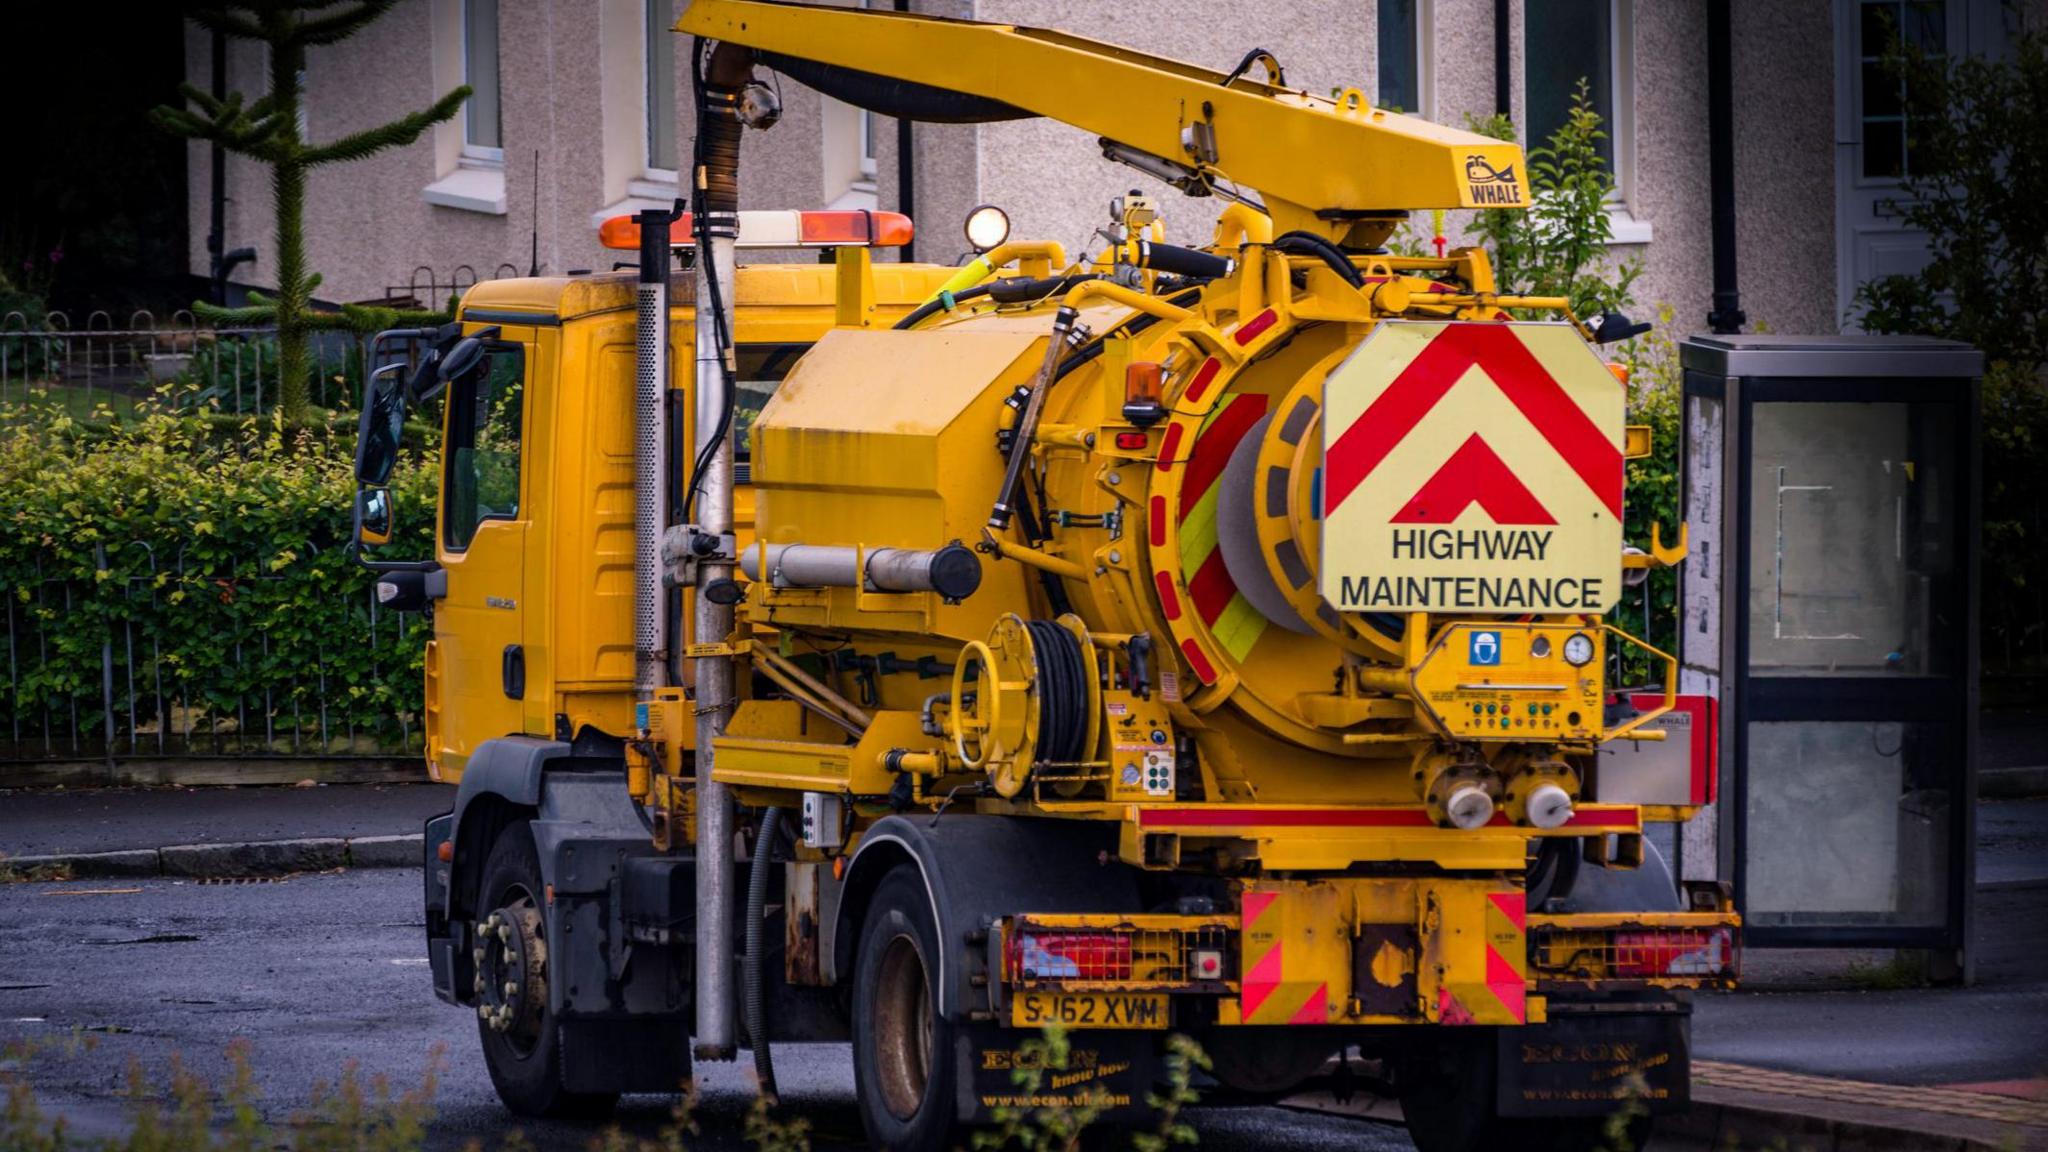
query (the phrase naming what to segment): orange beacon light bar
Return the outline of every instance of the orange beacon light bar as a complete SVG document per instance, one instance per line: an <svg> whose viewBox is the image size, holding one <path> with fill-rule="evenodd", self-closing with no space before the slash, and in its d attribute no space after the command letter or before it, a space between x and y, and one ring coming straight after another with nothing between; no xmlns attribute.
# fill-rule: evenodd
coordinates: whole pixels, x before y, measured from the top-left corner
<svg viewBox="0 0 2048 1152"><path fill-rule="evenodd" d="M874 247L902 247L911 241L915 232L910 217L899 213L862 210L776 211L740 211L737 248L794 248L851 246ZM604 220L599 229L600 243L611 250L639 250L639 224L633 215L620 215ZM671 228L672 248L694 247L692 214L680 213Z"/></svg>

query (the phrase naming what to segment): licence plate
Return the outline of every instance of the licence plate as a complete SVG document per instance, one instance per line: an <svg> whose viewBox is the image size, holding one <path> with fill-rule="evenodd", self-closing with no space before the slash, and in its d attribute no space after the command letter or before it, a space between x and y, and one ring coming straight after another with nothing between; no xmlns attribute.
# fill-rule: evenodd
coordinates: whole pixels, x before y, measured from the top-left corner
<svg viewBox="0 0 2048 1152"><path fill-rule="evenodd" d="M1072 1028L1134 1029L1165 1029L1168 1023L1168 998L1165 994L1069 993L1018 991L1011 998L1011 1024L1016 1027L1037 1028L1053 1023Z"/></svg>

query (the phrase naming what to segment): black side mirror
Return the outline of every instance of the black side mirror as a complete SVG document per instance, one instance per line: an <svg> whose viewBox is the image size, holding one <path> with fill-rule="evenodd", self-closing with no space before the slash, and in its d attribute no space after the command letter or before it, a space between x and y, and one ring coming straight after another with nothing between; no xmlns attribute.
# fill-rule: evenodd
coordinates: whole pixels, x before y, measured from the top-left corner
<svg viewBox="0 0 2048 1152"><path fill-rule="evenodd" d="M428 588L428 573L415 570L400 570L380 573L373 588L378 604L388 610L403 612L419 612L424 610L433 598Z"/></svg>
<svg viewBox="0 0 2048 1152"><path fill-rule="evenodd" d="M393 365L374 373L366 383L356 456L356 478L360 484L376 487L387 485L394 467L401 440L405 411L404 392L397 373L401 366Z"/></svg>
<svg viewBox="0 0 2048 1152"><path fill-rule="evenodd" d="M394 529L394 519L391 496L388 488L380 486L363 486L357 492L355 512L355 533L358 544L367 547L383 546L391 541Z"/></svg>
<svg viewBox="0 0 2048 1152"><path fill-rule="evenodd" d="M1603 314L1594 330L1594 342L1603 345L1628 339L1650 332L1654 326L1648 322L1635 322L1621 312L1608 312Z"/></svg>
<svg viewBox="0 0 2048 1152"><path fill-rule="evenodd" d="M486 354L484 342L475 336L462 338L450 351L440 358L437 377L444 383L461 378L482 362Z"/></svg>

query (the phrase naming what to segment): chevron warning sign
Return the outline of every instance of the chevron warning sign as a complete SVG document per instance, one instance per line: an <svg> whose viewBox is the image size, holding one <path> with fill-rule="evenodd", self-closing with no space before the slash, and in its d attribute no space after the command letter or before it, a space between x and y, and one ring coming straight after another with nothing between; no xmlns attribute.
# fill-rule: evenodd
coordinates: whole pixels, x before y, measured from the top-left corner
<svg viewBox="0 0 2048 1152"><path fill-rule="evenodd" d="M1324 382L1321 595L1339 610L1562 614L1607 611L1621 591L1624 388L1571 326L1560 323L1387 323L1383 324Z"/></svg>

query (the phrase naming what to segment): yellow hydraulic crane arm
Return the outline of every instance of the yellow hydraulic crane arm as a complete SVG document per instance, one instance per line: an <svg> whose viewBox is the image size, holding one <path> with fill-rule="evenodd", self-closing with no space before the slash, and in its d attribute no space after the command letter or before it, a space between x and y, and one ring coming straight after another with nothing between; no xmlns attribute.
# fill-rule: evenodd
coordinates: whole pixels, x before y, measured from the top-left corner
<svg viewBox="0 0 2048 1152"><path fill-rule="evenodd" d="M1229 195L1232 186L1256 190L1279 231L1306 229L1337 237L1358 221L1382 219L1413 209L1528 206L1526 170L1520 146L1370 106L1358 90L1345 90L1336 101L1280 85L1278 65L1265 59L1266 80L1222 73L1057 31L903 13L752 0L693 0L676 25L677 31L744 45L759 52L972 96L1096 132L1110 153L1196 194L1212 188Z"/></svg>

